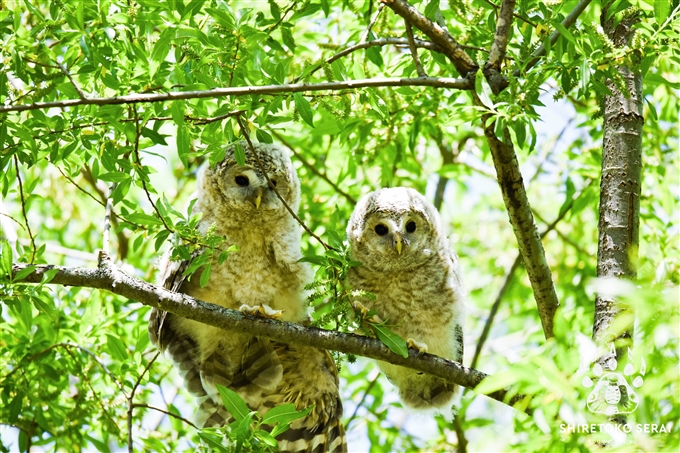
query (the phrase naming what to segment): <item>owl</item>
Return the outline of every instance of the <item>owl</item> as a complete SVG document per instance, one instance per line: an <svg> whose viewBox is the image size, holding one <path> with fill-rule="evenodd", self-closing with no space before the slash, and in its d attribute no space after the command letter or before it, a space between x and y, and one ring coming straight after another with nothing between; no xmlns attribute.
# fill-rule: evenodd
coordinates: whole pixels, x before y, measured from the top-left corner
<svg viewBox="0 0 680 453"><path fill-rule="evenodd" d="M280 404L294 403L298 410L314 407L306 417L294 421L289 429L276 438L282 452L346 451L337 369L328 351L297 345L288 345L244 334L229 332L169 313L153 309L149 324L149 333L152 343L169 356L178 369L188 391L197 398L196 423L201 427L221 426L234 420L222 404L216 384L230 388L241 396L251 409L262 414ZM239 165L235 159L236 145L227 148L225 158L213 168L206 165L200 169L193 211L203 213L197 228L203 235L210 230L225 238L224 249L234 244L238 251L230 252L226 261L218 262L219 251L214 254L210 279L204 287L199 284L200 269L189 279L183 275L191 261L171 261L166 253L160 264L160 279L165 288L228 308L242 311L252 315L270 317L297 323L307 323L308 317L303 288L313 278L307 263L299 263L301 229L269 184L248 144L240 143L245 155L245 165ZM300 200L300 184L295 170L286 152L278 146L256 143L253 147L272 184L291 209L297 211Z"/></svg>
<svg viewBox="0 0 680 453"><path fill-rule="evenodd" d="M413 189L399 187L378 190L363 197L357 204L348 224L347 230L351 258L362 263L349 269L348 278L350 287L372 293L376 299L360 298L359 307L365 312L369 309L377 310L377 321L386 321L392 330L407 341L408 346L462 363L463 351L464 291L457 257L442 230L440 218L435 208L423 196ZM400 399L407 408L450 415L456 391L455 385L440 378L378 360L379 366L386 376L399 390Z"/></svg>

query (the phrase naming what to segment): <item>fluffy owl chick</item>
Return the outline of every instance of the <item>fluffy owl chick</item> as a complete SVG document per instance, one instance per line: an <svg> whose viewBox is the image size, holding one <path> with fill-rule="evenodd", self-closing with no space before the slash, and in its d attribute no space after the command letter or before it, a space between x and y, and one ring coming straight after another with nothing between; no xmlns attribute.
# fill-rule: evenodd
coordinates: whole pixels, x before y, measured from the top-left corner
<svg viewBox="0 0 680 453"><path fill-rule="evenodd" d="M423 196L413 189L399 187L379 190L368 194L358 202L347 227L351 257L362 264L349 270L348 281L351 287L372 293L377 299L362 298L361 303L370 309L375 309L380 320L389 320L390 328L406 340L411 347L459 362L463 359L463 341L464 293L457 257L443 233L439 216L436 210ZM412 409L437 411L446 415L453 402L456 386L439 378L389 363L378 361L379 367L399 390L400 397L404 405Z"/></svg>
<svg viewBox="0 0 680 453"><path fill-rule="evenodd" d="M292 423L290 429L277 437L281 451L299 452L346 451L336 367L328 352L314 348L282 344L244 334L228 332L165 312L152 310L148 331L152 342L172 359L190 392L198 398L197 424L202 427L221 426L233 420L222 404L216 383L238 392L251 409L263 414L278 404L294 403L299 410L314 406L309 415ZM214 225L214 234L226 237L224 248L235 244L239 249L220 265L215 252L210 279L205 287L199 285L200 268L189 280L182 275L190 262L170 261L167 254L161 262L161 281L164 287L225 307L261 316L278 317L286 321L302 323L308 319L303 288L313 277L306 263L299 263L301 229L269 185L247 143L240 143L247 159L243 167L236 162L234 146L227 148L225 159L212 168L207 165L200 170L193 211L203 213L197 229L204 234ZM275 145L254 144L254 149L273 185L293 211L299 209L300 187L296 172L286 152Z"/></svg>

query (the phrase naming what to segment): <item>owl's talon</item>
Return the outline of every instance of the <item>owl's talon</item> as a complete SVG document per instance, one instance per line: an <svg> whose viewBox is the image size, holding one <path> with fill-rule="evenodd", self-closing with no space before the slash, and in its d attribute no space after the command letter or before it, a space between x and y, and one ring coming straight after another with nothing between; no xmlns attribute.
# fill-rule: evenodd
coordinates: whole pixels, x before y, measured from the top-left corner
<svg viewBox="0 0 680 453"><path fill-rule="evenodd" d="M362 317L364 317L371 311L360 302L356 301L353 303L353 307L356 309L360 310L362 314Z"/></svg>
<svg viewBox="0 0 680 453"><path fill-rule="evenodd" d="M420 353L427 353L428 351L428 345L425 343L419 342L411 338L407 338L407 346L411 348L417 349Z"/></svg>
<svg viewBox="0 0 680 453"><path fill-rule="evenodd" d="M276 319L280 318L283 314L283 310L276 310L265 304L261 304L256 306L251 306L244 304L238 309L243 313L254 316L271 319Z"/></svg>

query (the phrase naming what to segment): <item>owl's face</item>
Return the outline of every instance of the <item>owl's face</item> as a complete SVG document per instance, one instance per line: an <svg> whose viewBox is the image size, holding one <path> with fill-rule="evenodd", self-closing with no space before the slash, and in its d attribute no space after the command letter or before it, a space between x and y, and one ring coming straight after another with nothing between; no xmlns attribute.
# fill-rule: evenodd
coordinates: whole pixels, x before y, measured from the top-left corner
<svg viewBox="0 0 680 453"><path fill-rule="evenodd" d="M234 145L227 150L225 159L217 165L215 169L206 169L206 176L211 177L216 185L223 202L232 209L244 212L253 217L265 216L269 217L277 212L288 215L283 205L269 185L252 152L247 144L243 142L242 147L245 152L245 165L239 165L234 156ZM298 210L300 187L296 172L289 158L282 149L274 146L258 143L253 143L255 150L267 174L281 196L294 212Z"/></svg>
<svg viewBox="0 0 680 453"><path fill-rule="evenodd" d="M353 258L368 266L378 269L396 269L414 266L431 256L436 250L436 241L438 234L438 217L434 208L426 199L414 189L400 188L382 189L368 194L358 203L350 220L347 231Z"/></svg>

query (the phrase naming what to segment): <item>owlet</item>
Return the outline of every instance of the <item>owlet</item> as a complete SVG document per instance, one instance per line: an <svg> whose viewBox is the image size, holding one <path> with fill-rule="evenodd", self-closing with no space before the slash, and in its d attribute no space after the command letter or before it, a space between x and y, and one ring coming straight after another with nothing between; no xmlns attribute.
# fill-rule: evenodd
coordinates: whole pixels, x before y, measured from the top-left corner
<svg viewBox="0 0 680 453"><path fill-rule="evenodd" d="M236 391L251 408L262 415L277 405L291 403L299 410L314 406L306 417L294 421L289 429L277 437L280 450L292 452L346 451L337 369L328 351L303 346L283 344L249 335L225 331L168 313L152 310L148 330L152 342L171 358L184 380L186 388L198 399L197 424L201 427L221 426L234 420L222 405L216 383ZM226 237L224 248L234 244L239 249L220 264L218 260L219 252L214 254L210 279L204 287L199 284L200 268L190 279L182 276L190 262L170 261L167 254L161 262L161 282L165 288L225 307L261 316L278 317L285 321L305 323L308 319L303 288L313 277L306 263L299 263L301 230L268 183L249 145L241 142L245 155L245 166L239 165L235 158L236 146L228 147L224 160L212 168L206 165L199 174L194 212L203 213L197 228L203 234L214 227L214 234ZM300 186L296 171L285 151L275 145L254 144L254 149L272 183L291 209L297 211L300 200Z"/></svg>
<svg viewBox="0 0 680 453"><path fill-rule="evenodd" d="M423 196L413 189L399 187L380 190L367 194L357 204L348 224L347 231L352 259L363 263L348 272L348 281L351 287L372 293L376 299L361 298L361 303L367 308L376 310L379 321L386 321L392 330L406 340L411 347L459 362L463 359L464 292L457 257L442 230L438 212ZM402 403L411 409L432 410L446 415L453 403L456 386L440 378L378 360L379 367L398 389Z"/></svg>

